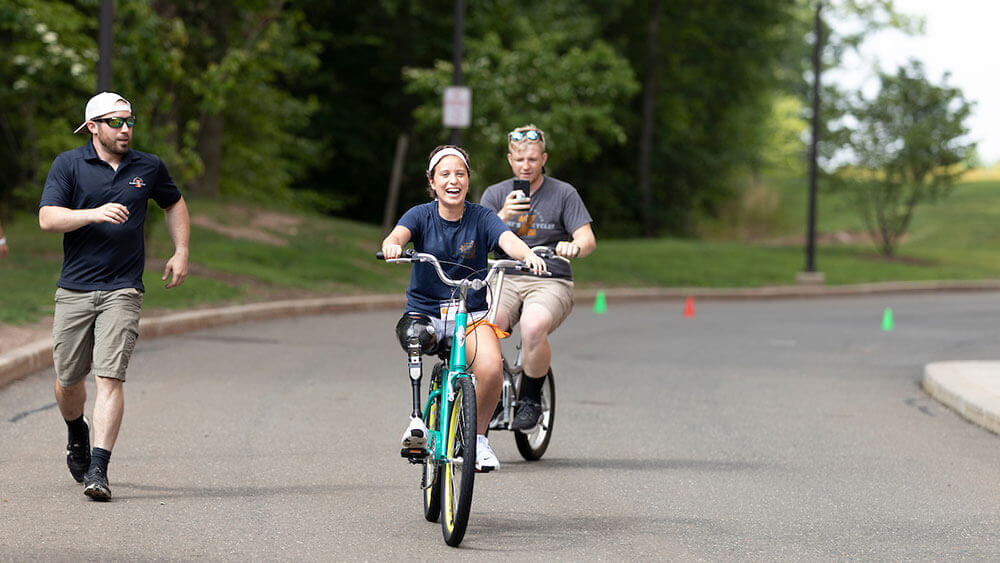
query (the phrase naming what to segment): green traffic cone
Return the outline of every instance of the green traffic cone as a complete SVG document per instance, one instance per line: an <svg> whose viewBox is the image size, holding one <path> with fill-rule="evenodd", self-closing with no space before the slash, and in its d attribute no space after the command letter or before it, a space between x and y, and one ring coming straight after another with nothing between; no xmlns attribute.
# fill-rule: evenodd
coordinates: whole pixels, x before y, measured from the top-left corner
<svg viewBox="0 0 1000 563"><path fill-rule="evenodd" d="M602 290L597 292L593 308L595 314L603 314L607 312L607 306L605 292Z"/></svg>
<svg viewBox="0 0 1000 563"><path fill-rule="evenodd" d="M894 327L893 314L892 309L887 307L884 311L882 322L882 331L892 331Z"/></svg>

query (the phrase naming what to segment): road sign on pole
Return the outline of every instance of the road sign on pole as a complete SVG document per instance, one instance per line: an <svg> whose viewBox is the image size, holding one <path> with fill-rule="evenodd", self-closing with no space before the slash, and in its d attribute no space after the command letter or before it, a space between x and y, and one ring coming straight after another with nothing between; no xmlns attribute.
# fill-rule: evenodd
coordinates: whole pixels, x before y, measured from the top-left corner
<svg viewBox="0 0 1000 563"><path fill-rule="evenodd" d="M463 86L451 86L445 88L443 99L443 125L447 128L468 128L471 123L471 89Z"/></svg>

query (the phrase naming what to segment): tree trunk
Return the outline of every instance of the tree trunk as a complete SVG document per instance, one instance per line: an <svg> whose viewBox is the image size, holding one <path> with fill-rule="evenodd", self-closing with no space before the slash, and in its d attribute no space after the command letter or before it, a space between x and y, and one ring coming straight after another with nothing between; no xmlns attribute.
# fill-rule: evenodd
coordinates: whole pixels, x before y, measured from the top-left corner
<svg viewBox="0 0 1000 563"><path fill-rule="evenodd" d="M193 191L203 197L209 197L213 198L219 195L219 184L221 177L223 145L224 117L221 112L216 114L205 116L202 120L197 149L203 164L203 174L194 181Z"/></svg>
<svg viewBox="0 0 1000 563"><path fill-rule="evenodd" d="M200 116L200 127L197 145L197 151L202 161L203 169L201 176L194 181L194 189L200 196L213 198L219 196L223 153L224 118L226 101L224 98L215 110L210 110L203 107ZM208 57L210 61L217 62L222 60L231 46L229 31L234 15L233 5L227 1L215 5L214 18L206 23L206 29L214 40L214 44Z"/></svg>
<svg viewBox="0 0 1000 563"><path fill-rule="evenodd" d="M180 114L177 100L178 96L178 87L176 83L171 83L166 90L168 106L166 113L156 115L156 126L164 128L168 132L166 140L169 146L180 152L181 150L183 123ZM177 3L169 0L155 0L152 7L162 21L171 21L178 17Z"/></svg>
<svg viewBox="0 0 1000 563"><path fill-rule="evenodd" d="M655 123L655 107L658 91L658 72L657 47L659 39L659 30L662 8L662 0L653 0L650 9L645 76L644 80L642 112L642 126L639 151L639 163L638 178L642 204L642 234L646 237L654 237L656 232L656 216L653 201L651 178L652 133Z"/></svg>

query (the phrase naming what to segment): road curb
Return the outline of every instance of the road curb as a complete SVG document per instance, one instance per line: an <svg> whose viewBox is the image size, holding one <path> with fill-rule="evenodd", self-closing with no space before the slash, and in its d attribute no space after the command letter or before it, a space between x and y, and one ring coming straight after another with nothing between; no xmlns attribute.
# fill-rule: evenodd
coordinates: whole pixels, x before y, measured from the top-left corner
<svg viewBox="0 0 1000 563"><path fill-rule="evenodd" d="M620 288L602 289L592 288L576 290L574 300L577 305L586 305L593 302L598 292L604 293L608 303L679 300L689 297L712 300L773 299L851 296L870 294L934 292L939 291L1000 291L1000 280L977 281L929 281L872 283L837 286L819 285L790 285L747 288ZM140 334L143 339L154 338L229 324L301 315L399 308L405 304L405 297L402 293L387 295L365 295L289 300L196 310L143 319L140 323ZM0 386L52 366L52 339L46 339L19 347L0 355Z"/></svg>
<svg viewBox="0 0 1000 563"><path fill-rule="evenodd" d="M196 310L150 318L143 318L140 322L140 339L156 338L223 325L283 317L314 314L400 308L405 304L405 297L399 294L300 299ZM42 340L19 347L0 355L0 386L52 366L52 338Z"/></svg>
<svg viewBox="0 0 1000 563"><path fill-rule="evenodd" d="M922 386L927 393L970 421L1000 435L1000 362L992 361L951 361L930 363L925 366Z"/></svg>
<svg viewBox="0 0 1000 563"><path fill-rule="evenodd" d="M608 301L666 300L683 299L688 297L718 300L806 298L868 295L918 293L948 291L1000 291L1000 280L980 280L978 281L937 281L883 282L833 286L823 285L787 285L744 288L628 288L603 290ZM592 301L599 289L576 290L575 301L577 305Z"/></svg>

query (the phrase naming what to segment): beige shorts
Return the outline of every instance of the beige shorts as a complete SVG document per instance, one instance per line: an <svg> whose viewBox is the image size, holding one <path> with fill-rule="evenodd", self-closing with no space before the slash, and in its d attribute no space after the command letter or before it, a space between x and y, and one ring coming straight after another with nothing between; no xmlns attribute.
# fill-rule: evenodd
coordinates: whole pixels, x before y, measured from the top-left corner
<svg viewBox="0 0 1000 563"><path fill-rule="evenodd" d="M55 295L55 309L53 331L53 351L54 365L59 383L65 387L77 384L91 372L96 376L125 380L125 374L137 339L143 294L138 289L128 288L110 291L77 291L58 288Z"/></svg>
<svg viewBox="0 0 1000 563"><path fill-rule="evenodd" d="M510 320L512 328L516 325L525 306L531 304L539 304L546 308L552 315L553 321L549 333L555 331L569 315L573 308L573 297L574 285L572 281L563 279L547 279L524 275L509 275L504 278L502 293L499 304L500 310L505 312Z"/></svg>

